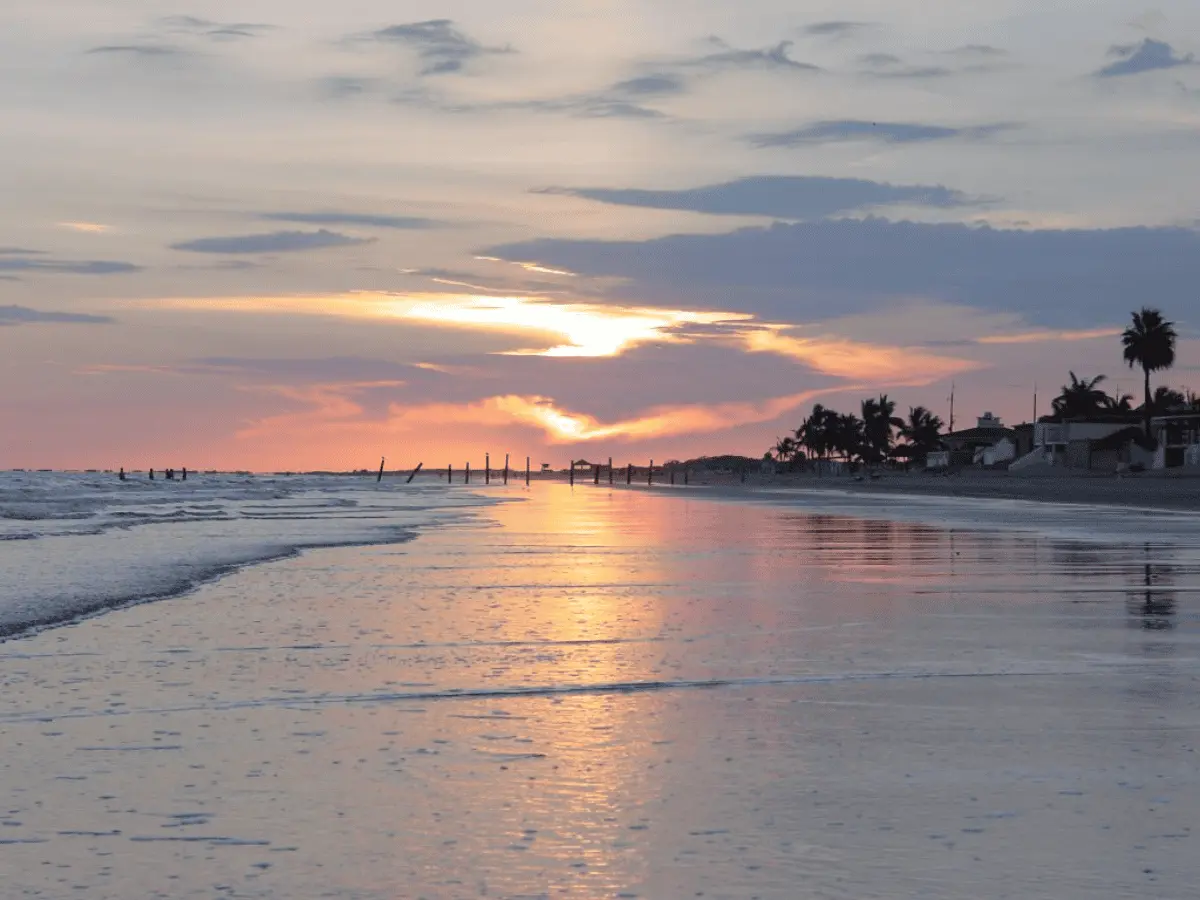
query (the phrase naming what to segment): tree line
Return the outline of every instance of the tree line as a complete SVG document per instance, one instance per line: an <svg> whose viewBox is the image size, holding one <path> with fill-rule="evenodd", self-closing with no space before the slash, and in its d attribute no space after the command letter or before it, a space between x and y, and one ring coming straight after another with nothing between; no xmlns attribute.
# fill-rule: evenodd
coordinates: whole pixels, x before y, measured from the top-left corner
<svg viewBox="0 0 1200 900"><path fill-rule="evenodd" d="M896 403L885 394L861 400L859 413L841 413L818 403L793 434L778 439L765 458L792 465L811 460L838 460L850 464L877 465L887 461L915 462L922 465L930 453L943 448L943 421L924 406L910 407L907 418L896 417ZM1073 371L1052 402L1052 415L1043 418L1053 421L1140 414L1145 434L1150 437L1152 417L1182 410L1200 412L1200 396L1161 386L1151 392L1151 373L1166 370L1174 364L1177 335L1173 324L1157 309L1145 308L1131 314L1132 322L1121 335L1123 358L1130 368L1141 367L1144 377L1144 403L1135 409L1132 395L1109 395L1101 386L1106 376L1078 377Z"/></svg>

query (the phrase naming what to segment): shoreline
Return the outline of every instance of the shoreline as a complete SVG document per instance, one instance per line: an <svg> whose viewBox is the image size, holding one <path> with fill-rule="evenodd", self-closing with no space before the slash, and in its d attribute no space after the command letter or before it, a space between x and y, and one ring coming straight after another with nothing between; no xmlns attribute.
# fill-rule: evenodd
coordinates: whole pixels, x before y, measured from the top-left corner
<svg viewBox="0 0 1200 900"><path fill-rule="evenodd" d="M884 473L877 479L856 480L852 475L820 476L806 473L769 476L753 475L743 482L736 476L692 474L689 486L656 479L653 488L681 491L716 489L731 496L770 492L816 492L857 496L901 497L906 496L1030 501L1050 505L1099 506L1166 512L1200 512L1200 477L1193 475L1156 475L1145 473L1118 478L1111 475L1056 475L1017 476L1001 471L979 471L945 476L897 472ZM641 484L626 485L623 480L611 486L623 489L647 488L643 477ZM567 477L535 477L534 481L566 483ZM581 488L594 487L590 478L577 482ZM485 484L468 486L486 490ZM603 479L599 487L610 487Z"/></svg>

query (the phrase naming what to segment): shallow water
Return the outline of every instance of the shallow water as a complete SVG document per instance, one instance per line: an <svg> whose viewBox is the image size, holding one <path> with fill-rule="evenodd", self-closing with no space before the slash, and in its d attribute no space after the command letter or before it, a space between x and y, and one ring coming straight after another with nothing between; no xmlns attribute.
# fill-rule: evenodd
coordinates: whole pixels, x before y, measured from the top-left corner
<svg viewBox="0 0 1200 900"><path fill-rule="evenodd" d="M1200 545L1187 527L1137 543L1065 539L1059 509L1023 515L1022 529L990 532L879 518L889 510L741 503L540 484L522 502L489 507L486 521L449 523L403 545L329 549L242 570L184 597L124 610L0 646L1 855L11 896L327 897L1089 898L1194 896L1200 736Z"/></svg>

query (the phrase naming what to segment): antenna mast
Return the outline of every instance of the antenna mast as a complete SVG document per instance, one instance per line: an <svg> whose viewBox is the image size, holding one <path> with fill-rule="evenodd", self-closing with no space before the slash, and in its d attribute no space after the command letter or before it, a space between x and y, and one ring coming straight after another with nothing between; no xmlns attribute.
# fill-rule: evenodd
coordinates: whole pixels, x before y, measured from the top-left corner
<svg viewBox="0 0 1200 900"><path fill-rule="evenodd" d="M953 433L954 429L955 414L954 416L955 391L955 385L952 381L951 392L949 398L950 405L949 422L949 432Z"/></svg>

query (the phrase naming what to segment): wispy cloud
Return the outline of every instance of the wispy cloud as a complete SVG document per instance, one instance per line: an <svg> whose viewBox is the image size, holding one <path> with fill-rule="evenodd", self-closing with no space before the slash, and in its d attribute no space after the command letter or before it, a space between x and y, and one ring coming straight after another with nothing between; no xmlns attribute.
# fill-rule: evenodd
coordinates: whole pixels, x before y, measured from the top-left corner
<svg viewBox="0 0 1200 900"><path fill-rule="evenodd" d="M950 127L927 124L856 120L835 120L818 122L788 131L752 135L749 139L753 145L762 148L785 147L859 140L877 141L885 143L919 143L957 138L978 140L990 137L1015 126L1001 123L963 127Z"/></svg>
<svg viewBox="0 0 1200 900"><path fill-rule="evenodd" d="M709 38L708 43L714 48L712 52L683 61L683 65L711 69L758 69L804 73L815 73L821 71L819 66L793 59L789 54L795 42L785 40L766 48L743 49L734 47L716 36Z"/></svg>
<svg viewBox="0 0 1200 900"><path fill-rule="evenodd" d="M1053 342L1071 342L1115 337L1121 334L1124 329L1116 328L1096 328L1077 330L1041 330L1018 333L985 336L975 339L975 343L989 345L1023 344Z"/></svg>
<svg viewBox="0 0 1200 900"><path fill-rule="evenodd" d="M160 58L170 58L186 55L187 51L175 46L159 43L146 43L142 44L114 44L97 46L85 51L91 55L106 55L140 57L149 59Z"/></svg>
<svg viewBox="0 0 1200 900"><path fill-rule="evenodd" d="M262 23L244 22L221 22L188 15L175 15L160 18L156 23L162 30L172 33L178 33L213 40L233 40L253 38L274 30L274 26Z"/></svg>
<svg viewBox="0 0 1200 900"><path fill-rule="evenodd" d="M870 23L851 21L825 21L808 25L803 28L803 33L814 36L824 36L840 38L860 33L873 27Z"/></svg>
<svg viewBox="0 0 1200 900"><path fill-rule="evenodd" d="M450 19L436 19L388 26L359 36L355 39L408 47L416 52L423 64L421 75L433 75L460 72L471 61L483 56L515 53L511 46L486 46L462 32Z"/></svg>
<svg viewBox="0 0 1200 900"><path fill-rule="evenodd" d="M1151 71L1168 69L1195 64L1194 54L1179 55L1168 43L1148 38L1137 44L1117 45L1110 48L1109 55L1119 58L1098 70L1094 75L1104 78L1134 75Z"/></svg>
<svg viewBox="0 0 1200 900"><path fill-rule="evenodd" d="M295 252L362 245L374 242L374 238L358 238L332 231L322 229L315 232L286 231L263 234L202 238L171 245L171 249L191 252L223 254L253 254Z"/></svg>
<svg viewBox="0 0 1200 900"><path fill-rule="evenodd" d="M57 225L62 228L79 232L99 234L107 233L113 230L112 226L104 224L80 221L73 221L71 222L61 222Z"/></svg>
<svg viewBox="0 0 1200 900"><path fill-rule="evenodd" d="M0 327L30 324L111 324L114 320L106 316L38 310L15 305L0 306Z"/></svg>
<svg viewBox="0 0 1200 900"><path fill-rule="evenodd" d="M428 229L438 227L441 223L431 219L422 217L400 216L342 212L319 212L271 212L261 214L260 218L270 221L317 225L335 225L369 227L406 230Z"/></svg>
<svg viewBox="0 0 1200 900"><path fill-rule="evenodd" d="M29 252L14 249L14 253L0 254L0 271L15 272L44 273L87 275L109 275L131 273L141 271L141 267L129 262L101 260L67 260L54 258L39 252L29 256Z"/></svg>
<svg viewBox="0 0 1200 900"><path fill-rule="evenodd" d="M914 185L900 186L858 179L794 176L760 176L690 189L660 190L598 188L543 188L535 193L575 196L611 204L669 210L684 210L717 215L763 216L793 220L814 219L865 208L901 204L949 208L968 205L975 201L960 192L941 186Z"/></svg>

